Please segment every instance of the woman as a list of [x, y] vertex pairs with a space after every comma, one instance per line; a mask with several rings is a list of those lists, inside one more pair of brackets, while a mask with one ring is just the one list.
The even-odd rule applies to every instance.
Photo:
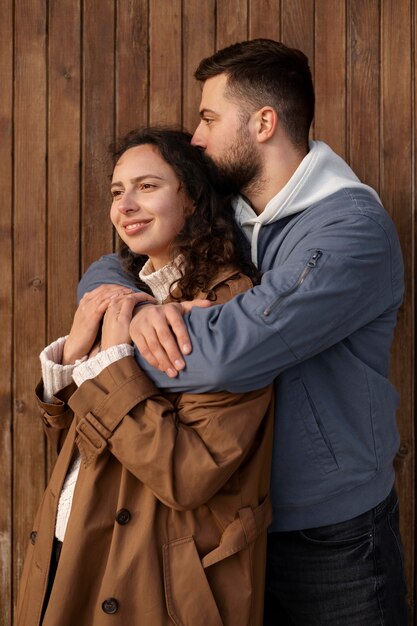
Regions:
[[[134, 360], [128, 327], [138, 298], [116, 286], [96, 289], [82, 299], [69, 336], [50, 344], [41, 355], [44, 387], [37, 388], [46, 433], [60, 453], [35, 521], [23, 572], [18, 605], [18, 626], [99, 626], [107, 624], [143, 624], [147, 626], [230, 626], [261, 625], [262, 619], [266, 528], [271, 519], [268, 493], [272, 435], [271, 388], [243, 394], [223, 392], [207, 394], [161, 394]], [[124, 244], [121, 252], [128, 271], [132, 271], [159, 302], [203, 298], [214, 304], [223, 302], [253, 285], [247, 273], [254, 273], [241, 254], [231, 209], [214, 191], [205, 159], [190, 143], [190, 135], [177, 131], [151, 129], [130, 133], [119, 148], [113, 173], [111, 219]], [[100, 346], [88, 357], [102, 323]]]

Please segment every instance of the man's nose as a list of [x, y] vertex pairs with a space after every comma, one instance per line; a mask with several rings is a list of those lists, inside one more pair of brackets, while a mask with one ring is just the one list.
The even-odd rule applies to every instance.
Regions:
[[202, 130], [202, 122], [200, 122], [200, 123], [197, 127], [192, 138], [191, 143], [194, 146], [205, 149], [206, 147], [206, 143], [204, 139], [204, 134]]

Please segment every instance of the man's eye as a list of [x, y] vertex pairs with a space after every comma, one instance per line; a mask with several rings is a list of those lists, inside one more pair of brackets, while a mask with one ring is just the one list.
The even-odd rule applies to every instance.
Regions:
[[203, 118], [203, 123], [204, 121], [205, 125], [210, 125], [213, 121], [212, 119], [208, 118]]
[[121, 196], [123, 192], [120, 190], [113, 190], [112, 189], [111, 194], [114, 199], [119, 197]]
[[150, 183], [142, 183], [141, 188], [142, 189], [147, 190], [155, 188], [155, 185], [154, 185]]

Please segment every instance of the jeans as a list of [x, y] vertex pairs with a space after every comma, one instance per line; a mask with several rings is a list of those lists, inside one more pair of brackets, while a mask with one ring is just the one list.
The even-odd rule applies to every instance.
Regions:
[[299, 531], [270, 533], [268, 537], [268, 558], [267, 567], [264, 626], [407, 626], [406, 587], [403, 568], [403, 553], [399, 531], [398, 499], [394, 488], [388, 498], [373, 509], [351, 520], [323, 527]]

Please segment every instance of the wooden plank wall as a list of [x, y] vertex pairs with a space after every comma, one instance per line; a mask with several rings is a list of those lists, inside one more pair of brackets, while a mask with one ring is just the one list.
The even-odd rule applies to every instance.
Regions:
[[68, 331], [75, 304], [75, 288], [81, 272], [97, 257], [113, 249], [113, 236], [108, 217], [110, 162], [107, 147], [114, 137], [147, 122], [181, 123], [192, 131], [198, 120], [199, 88], [191, 75], [200, 58], [238, 40], [261, 36], [275, 38], [305, 51], [311, 61], [318, 98], [313, 136], [326, 141], [351, 164], [362, 179], [377, 189], [397, 225], [403, 246], [406, 269], [406, 298], [400, 313], [393, 354], [392, 378], [402, 395], [398, 418], [403, 439], [397, 467], [410, 598], [411, 623], [417, 624], [411, 608], [415, 594], [415, 454], [414, 255], [416, 235], [413, 216], [416, 136], [416, 20], [414, 0], [30, 0], [0, 0], [0, 230], [1, 234], [0, 331], [1, 380], [0, 409], [0, 626], [11, 626], [17, 586], [31, 523], [52, 463], [34, 408], [33, 389], [39, 375], [37, 354], [47, 342]]

